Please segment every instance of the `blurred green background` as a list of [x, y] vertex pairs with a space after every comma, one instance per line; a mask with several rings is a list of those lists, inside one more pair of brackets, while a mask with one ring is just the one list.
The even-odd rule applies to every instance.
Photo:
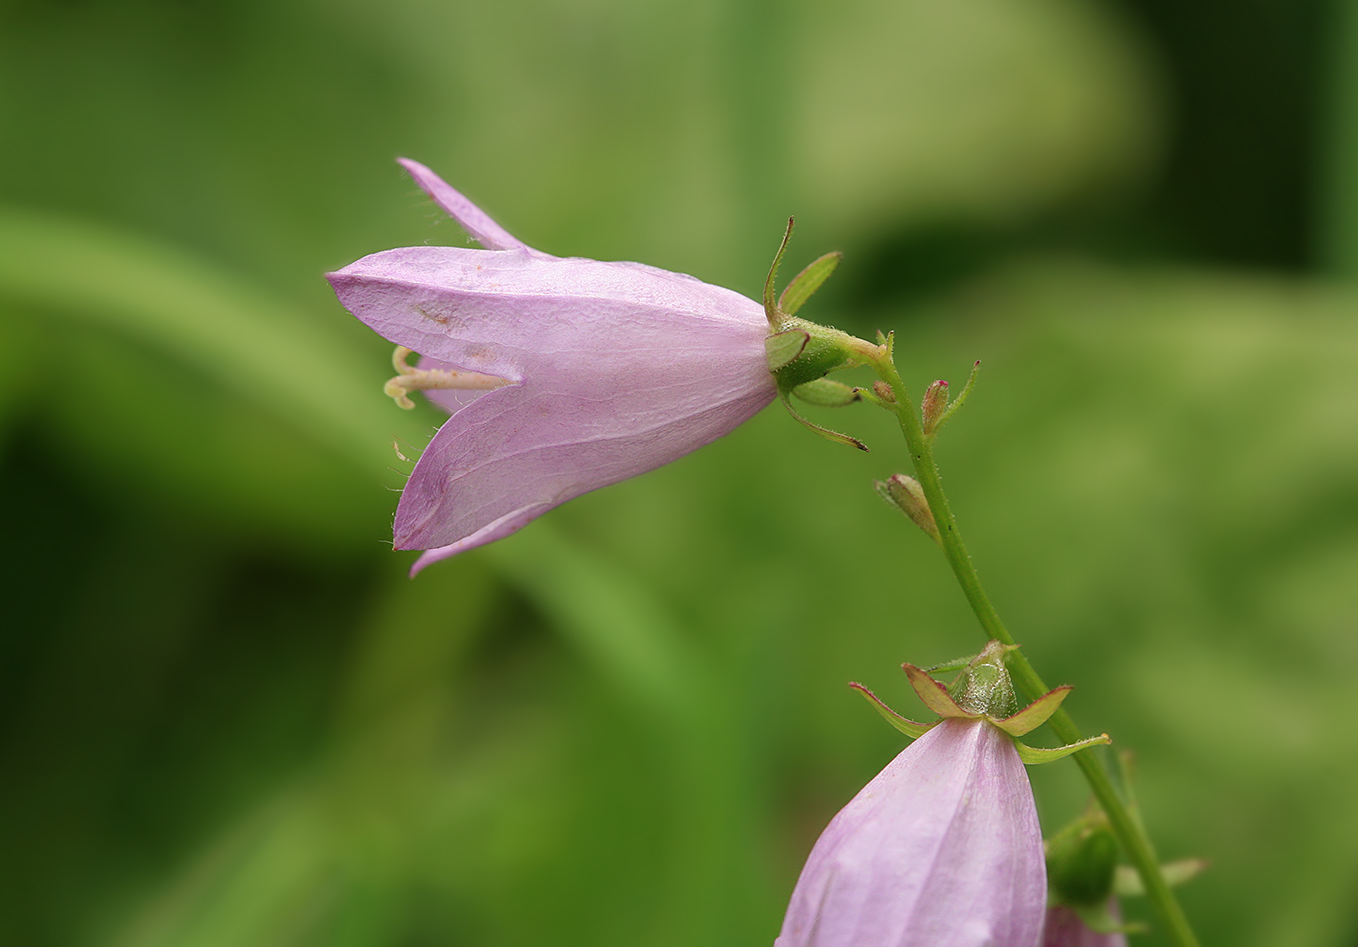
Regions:
[[[940, 440], [941, 463], [972, 553], [1016, 636], [1048, 679], [1079, 685], [1069, 705], [1083, 726], [1136, 751], [1143, 815], [1164, 857], [1209, 857], [1214, 867], [1181, 893], [1207, 944], [1358, 945], [1358, 738], [1352, 726], [1358, 599], [1358, 202], [1358, 10], [1318, 0], [804, 0], [545, 0], [475, 4], [415, 0], [0, 0], [0, 601], [0, 941], [25, 947], [769, 945], [804, 854], [826, 821], [903, 743], [844, 683], [860, 679], [908, 714], [917, 710], [897, 665], [943, 661], [982, 644], [974, 622], [929, 542], [873, 495], [871, 483], [908, 463], [886, 417], [863, 407], [825, 416], [875, 448], [865, 456], [814, 437], [774, 408], [722, 441], [651, 475], [578, 499], [508, 540], [405, 578], [412, 557], [386, 545], [405, 463], [440, 422], [432, 408], [403, 414], [381, 395], [391, 348], [341, 310], [321, 274], [381, 248], [466, 239], [401, 174], [395, 155], [423, 160], [529, 243], [555, 254], [642, 260], [755, 294], [789, 212], [799, 215], [788, 271], [835, 247], [847, 260], [805, 314], [862, 333], [895, 328], [902, 367], [916, 388], [985, 361], [979, 390]], [[1048, 830], [1080, 811], [1085, 790], [1071, 762], [1031, 771]]]

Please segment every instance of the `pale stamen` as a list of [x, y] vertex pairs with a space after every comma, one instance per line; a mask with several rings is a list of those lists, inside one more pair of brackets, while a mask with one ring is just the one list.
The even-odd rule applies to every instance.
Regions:
[[392, 360], [393, 366], [399, 374], [384, 385], [384, 393], [395, 400], [402, 409], [413, 409], [415, 405], [408, 396], [410, 391], [439, 389], [444, 390], [492, 390], [508, 384], [506, 380], [496, 376], [474, 372], [447, 370], [424, 370], [410, 365], [407, 360], [414, 350], [404, 346], [396, 346]]

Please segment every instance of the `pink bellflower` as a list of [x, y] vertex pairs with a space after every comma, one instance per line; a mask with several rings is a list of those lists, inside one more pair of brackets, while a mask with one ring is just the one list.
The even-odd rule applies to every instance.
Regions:
[[[764, 349], [769, 327], [762, 305], [738, 293], [644, 264], [556, 257], [526, 246], [423, 165], [404, 158], [401, 163], [424, 191], [486, 249], [414, 246], [371, 254], [327, 277], [344, 307], [397, 346], [397, 375], [387, 390], [407, 407], [406, 390], [419, 389], [451, 414], [416, 463], [401, 497], [393, 525], [396, 550], [424, 550], [411, 571], [498, 539], [575, 496], [655, 469], [721, 437], [757, 413], [779, 393]], [[417, 368], [405, 363], [411, 352], [422, 356]]]
[[1043, 846], [1034, 800], [1023, 763], [1051, 760], [1097, 742], [1107, 742], [1106, 735], [1053, 751], [1028, 748], [1013, 738], [1043, 723], [1056, 709], [1070, 688], [1058, 688], [1017, 713], [1012, 688], [1002, 660], [1006, 647], [993, 641], [949, 690], [914, 665], [904, 666], [917, 693], [943, 719], [923, 725], [896, 715], [861, 685], [855, 685], [895, 727], [917, 738], [837, 814], [815, 844], [796, 884], [776, 947], [1039, 947], [1048, 896]]

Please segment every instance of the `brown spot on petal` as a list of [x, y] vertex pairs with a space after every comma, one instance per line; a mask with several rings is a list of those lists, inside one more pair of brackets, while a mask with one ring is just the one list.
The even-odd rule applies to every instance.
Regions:
[[419, 315], [424, 318], [438, 323], [446, 326], [451, 321], [451, 315], [430, 310], [420, 306], [412, 306], [412, 309]]
[[470, 349], [465, 353], [465, 361], [470, 365], [486, 364], [495, 358], [495, 352], [489, 347], [484, 346]]

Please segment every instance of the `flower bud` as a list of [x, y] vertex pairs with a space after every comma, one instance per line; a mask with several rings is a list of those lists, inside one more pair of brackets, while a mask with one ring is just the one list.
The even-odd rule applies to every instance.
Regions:
[[879, 481], [875, 483], [877, 491], [886, 501], [899, 509], [918, 526], [932, 537], [936, 542], [940, 542], [940, 535], [933, 515], [921, 486], [914, 478], [901, 474], [896, 474], [885, 481]]
[[923, 397], [921, 406], [923, 430], [926, 435], [933, 434], [939, 425], [947, 410], [949, 396], [948, 381], [940, 379], [932, 383], [927, 389]]
[[1061, 831], [1047, 845], [1047, 864], [1050, 888], [1053, 900], [1068, 905], [1086, 907], [1105, 903], [1113, 891], [1119, 847], [1116, 839], [1104, 820], [1085, 818]]

